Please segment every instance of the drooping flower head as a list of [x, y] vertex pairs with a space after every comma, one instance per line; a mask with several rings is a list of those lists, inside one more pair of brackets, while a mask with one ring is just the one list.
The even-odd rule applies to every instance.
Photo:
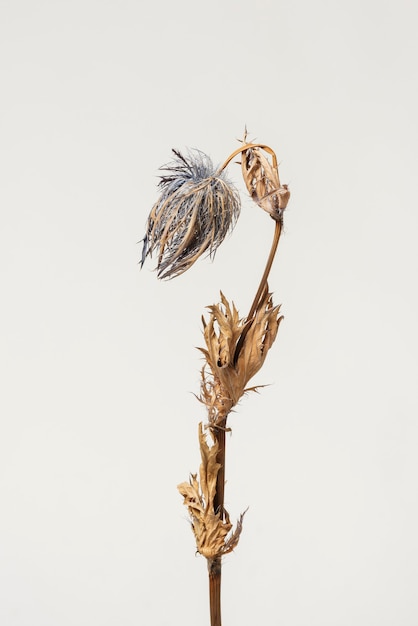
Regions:
[[240, 198], [236, 189], [228, 180], [224, 172], [215, 169], [209, 156], [198, 150], [189, 151], [186, 157], [174, 149], [174, 160], [160, 169], [166, 173], [161, 178], [159, 185], [161, 193], [148, 218], [143, 245], [141, 264], [154, 252], [158, 251], [157, 273], [159, 278], [172, 278], [181, 274], [191, 267], [204, 252], [213, 257], [218, 247], [233, 228], [240, 213]]

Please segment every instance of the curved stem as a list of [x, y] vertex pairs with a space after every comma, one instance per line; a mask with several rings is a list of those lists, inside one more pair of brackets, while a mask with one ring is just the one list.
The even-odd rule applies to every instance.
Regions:
[[248, 143], [250, 144], [245, 144], [236, 149], [225, 161], [221, 167], [219, 168], [218, 173], [225, 169], [232, 159], [239, 154], [249, 149], [253, 148], [260, 148], [264, 150], [272, 156], [272, 163], [274, 168], [278, 167], [277, 166], [277, 158], [275, 153], [269, 146], [262, 144], [258, 144]]
[[234, 358], [234, 365], [236, 364], [247, 333], [252, 324], [256, 312], [261, 300], [264, 296], [267, 289], [267, 281], [278, 246], [281, 232], [281, 222], [275, 220], [275, 228], [273, 240], [269, 256], [259, 286], [247, 317], [247, 322], [240, 336], [235, 349]]
[[254, 315], [259, 303], [261, 297], [267, 285], [267, 281], [278, 246], [281, 232], [281, 224], [278, 220], [275, 223], [275, 230], [272, 245], [270, 252], [263, 275], [261, 279], [260, 284], [252, 305], [249, 313], [246, 319], [251, 319]]

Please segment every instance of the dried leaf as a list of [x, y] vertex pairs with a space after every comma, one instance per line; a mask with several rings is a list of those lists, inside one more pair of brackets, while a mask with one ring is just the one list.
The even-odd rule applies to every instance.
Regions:
[[196, 475], [192, 474], [189, 481], [178, 485], [178, 489], [184, 500], [184, 504], [188, 507], [196, 542], [197, 551], [211, 561], [231, 551], [237, 546], [242, 528], [243, 514], [239, 520], [235, 531], [231, 533], [232, 527], [228, 513], [224, 510], [225, 519], [223, 520], [219, 511], [215, 512], [214, 507], [214, 500], [216, 492], [216, 482], [220, 466], [216, 459], [218, 450], [218, 444], [209, 431], [212, 441], [212, 446], [208, 445], [206, 435], [201, 424], [199, 424], [199, 435], [201, 458], [201, 462], [199, 474], [200, 484]]

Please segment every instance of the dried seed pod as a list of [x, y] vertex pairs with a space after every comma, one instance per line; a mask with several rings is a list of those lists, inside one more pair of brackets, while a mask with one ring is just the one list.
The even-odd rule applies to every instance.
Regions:
[[207, 252], [212, 258], [227, 234], [233, 229], [240, 212], [240, 200], [238, 192], [228, 180], [225, 174], [215, 169], [209, 156], [197, 150], [189, 151], [186, 157], [173, 149], [175, 157], [173, 162], [161, 168], [167, 173], [162, 176], [159, 185], [161, 193], [148, 218], [143, 245], [141, 265], [154, 251], [158, 251], [157, 273], [159, 278], [172, 278], [181, 274], [191, 267], [198, 258]]
[[242, 152], [242, 157], [241, 161], [242, 173], [247, 189], [253, 200], [262, 208], [270, 214], [273, 219], [282, 223], [283, 219], [283, 212], [286, 207], [290, 197], [290, 192], [287, 185], [281, 185], [276, 160], [275, 154], [272, 153], [273, 158], [272, 163], [267, 159], [262, 150], [270, 151], [267, 147], [255, 146], [250, 146]]

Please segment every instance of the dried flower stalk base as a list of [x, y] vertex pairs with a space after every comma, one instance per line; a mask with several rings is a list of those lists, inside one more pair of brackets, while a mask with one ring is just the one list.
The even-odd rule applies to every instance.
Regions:
[[220, 168], [215, 169], [206, 154], [196, 151], [185, 156], [174, 150], [175, 160], [163, 168], [168, 173], [160, 178], [161, 195], [149, 215], [144, 239], [141, 264], [154, 252], [158, 252], [158, 278], [171, 278], [181, 274], [191, 267], [200, 256], [207, 252], [213, 258], [217, 248], [234, 225], [240, 213], [240, 201], [238, 193], [225, 176], [224, 169], [240, 153], [243, 178], [250, 196], [275, 222], [274, 237], [266, 266], [247, 318], [240, 318], [234, 304], [230, 304], [221, 292], [221, 303], [209, 307], [209, 319], [203, 321], [205, 348], [200, 348], [206, 361], [201, 373], [201, 391], [199, 399], [207, 408], [208, 422], [199, 424], [199, 440], [201, 459], [199, 474], [192, 474], [188, 482], [181, 483], [178, 488], [188, 509], [198, 552], [207, 559], [209, 576], [209, 591], [211, 626], [221, 626], [221, 583], [222, 557], [236, 548], [241, 534], [244, 514], [239, 517], [234, 530], [224, 505], [225, 467], [225, 439], [228, 415], [245, 393], [257, 388], [246, 386], [263, 365], [268, 352], [275, 340], [281, 320], [280, 306], [275, 306], [268, 290], [267, 280], [277, 250], [283, 222], [283, 213], [291, 196], [288, 187], [280, 183], [276, 155], [267, 145], [249, 143], [245, 132], [242, 146], [232, 153]]

